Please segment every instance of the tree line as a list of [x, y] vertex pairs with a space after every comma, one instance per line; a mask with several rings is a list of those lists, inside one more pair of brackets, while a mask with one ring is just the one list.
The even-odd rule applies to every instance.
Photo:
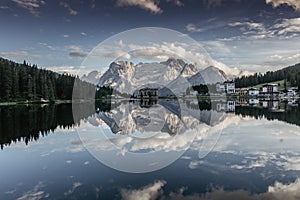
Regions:
[[300, 63], [295, 65], [291, 66], [275, 71], [269, 71], [263, 74], [261, 73], [256, 73], [252, 75], [248, 76], [243, 76], [235, 79], [235, 83], [237, 88], [242, 88], [246, 87], [253, 86], [260, 84], [278, 81], [284, 80], [284, 83], [289, 82], [291, 86], [300, 88]]
[[18, 101], [33, 100], [38, 100], [43, 99], [51, 101], [56, 100], [71, 100], [73, 96], [73, 90], [74, 84], [78, 90], [75, 97], [79, 99], [94, 98], [94, 96], [89, 96], [96, 93], [96, 86], [90, 83], [80, 80], [78, 76], [70, 75], [65, 73], [61, 74], [49, 70], [38, 68], [38, 65], [30, 65], [25, 61], [21, 64], [2, 58], [0, 58], [0, 101], [9, 101], [14, 100]]

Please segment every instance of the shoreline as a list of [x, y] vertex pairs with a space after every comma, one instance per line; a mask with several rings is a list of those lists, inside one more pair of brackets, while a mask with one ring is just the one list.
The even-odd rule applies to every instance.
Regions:
[[0, 102], [0, 106], [4, 106], [21, 105], [25, 105], [42, 104], [55, 104], [68, 103], [72, 103], [72, 100], [62, 100], [46, 101], [40, 101], [34, 100], [32, 101], [14, 101]]
[[[49, 101], [45, 100], [41, 101], [37, 100], [29, 101], [12, 101], [0, 102], [0, 106], [4, 106], [23, 105], [46, 104], [54, 104], [75, 103], [86, 103], [94, 101], [104, 101], [111, 100], [109, 101], [128, 100], [140, 100], [140, 99], [120, 98], [100, 98], [102, 99], [84, 100], [57, 100]], [[185, 100], [192, 99], [205, 100], [212, 99], [216, 100], [225, 98], [229, 100], [236, 100], [241, 98], [244, 99], [258, 98], [259, 99], [276, 99], [284, 101], [284, 100], [295, 99], [300, 99], [300, 97], [299, 96], [289, 97], [267, 96], [268, 97], [262, 96], [254, 96], [242, 95], [240, 96], [236, 95], [232, 95], [224, 96], [222, 95], [218, 96], [213, 95], [209, 96], [193, 96], [179, 97], [176, 99], [187, 99]], [[169, 97], [160, 97], [156, 99], [173, 99], [175, 98]]]

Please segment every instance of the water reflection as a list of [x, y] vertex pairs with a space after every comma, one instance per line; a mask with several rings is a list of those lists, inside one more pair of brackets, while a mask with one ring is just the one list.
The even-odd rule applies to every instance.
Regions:
[[68, 129], [80, 125], [80, 121], [94, 114], [94, 109], [90, 106], [86, 104], [79, 104], [75, 105], [81, 110], [81, 115], [77, 118], [73, 118], [72, 111], [72, 104], [45, 104], [41, 105], [33, 104], [31, 105], [9, 106], [4, 106], [0, 107], [0, 136], [1, 150], [4, 146], [9, 145], [13, 142], [17, 142], [24, 141], [27, 145], [29, 141], [34, 141], [38, 140], [40, 136], [46, 136], [57, 128]]
[[243, 116], [249, 116], [253, 117], [257, 119], [265, 118], [269, 120], [277, 120], [282, 121], [300, 126], [300, 108], [297, 102], [295, 100], [293, 103], [287, 102], [282, 102], [278, 100], [262, 99], [264, 100], [254, 99], [256, 100], [250, 99], [248, 104], [242, 103], [239, 102], [238, 105], [235, 110], [235, 114]]
[[[195, 129], [196, 125], [203, 123], [210, 126], [213, 126], [223, 121], [229, 113], [234, 113], [237, 115], [254, 117], [256, 119], [265, 118], [269, 120], [277, 120], [282, 121], [300, 126], [300, 108], [297, 101], [289, 102], [291, 101], [282, 102], [278, 100], [262, 99], [248, 99], [220, 101], [216, 100], [202, 100], [192, 99], [182, 100], [158, 99], [160, 100], [134, 101], [96, 101], [95, 105], [89, 104], [79, 103], [75, 105], [79, 115], [72, 117], [72, 104], [65, 104], [51, 105], [53, 104], [22, 106], [4, 106], [0, 107], [0, 115], [1, 119], [0, 128], [0, 138], [1, 148], [14, 142], [24, 141], [27, 145], [29, 141], [38, 140], [40, 136], [45, 136], [59, 127], [64, 129], [68, 129], [80, 125], [80, 121], [89, 117], [94, 116], [99, 120], [91, 119], [88, 121], [96, 126], [102, 123], [108, 124], [113, 134], [127, 134], [135, 132], [137, 130], [141, 132], [154, 132], [161, 131], [172, 135], [190, 128]], [[131, 125], [129, 118], [133, 120]]]
[[[299, 105], [290, 106], [288, 102], [278, 102], [278, 109], [263, 106], [262, 100], [258, 103], [253, 105], [248, 102], [243, 104], [238, 101], [199, 100], [194, 99], [182, 100], [164, 100], [149, 104], [145, 103], [123, 101], [103, 102], [96, 102], [96, 107], [89, 105], [76, 106], [80, 110], [91, 109], [80, 119], [73, 120], [70, 104], [62, 105], [55, 105], [26, 107], [1, 107], [1, 116], [5, 116], [12, 124], [12, 116], [27, 116], [23, 125], [26, 130], [30, 130], [31, 121], [41, 119], [55, 122], [51, 128], [58, 134], [49, 134], [45, 137], [40, 137], [38, 142], [32, 142], [30, 146], [25, 147], [12, 144], [10, 148], [6, 148], [1, 152], [0, 199], [44, 198], [59, 199], [67, 198], [80, 199], [139, 199], [142, 195], [164, 199], [223, 199], [227, 197], [231, 199], [295, 199], [299, 196], [300, 178], [299, 121]], [[91, 156], [82, 145], [82, 141], [78, 138], [74, 131], [68, 131], [63, 135], [61, 130], [55, 128], [60, 126], [67, 129], [76, 125], [87, 136], [94, 133], [90, 139], [97, 144], [97, 148], [101, 148], [109, 160], [116, 156], [122, 159], [124, 154], [138, 152], [143, 154], [150, 145], [157, 144], [150, 150], [159, 152], [168, 151], [165, 160], [172, 156], [170, 152], [185, 148], [184, 142], [192, 140], [183, 133], [171, 128], [167, 129], [157, 125], [154, 130], [158, 130], [161, 134], [152, 136], [148, 146], [142, 146], [146, 143], [135, 143], [126, 139], [138, 130], [146, 134], [151, 126], [149, 119], [158, 119], [152, 123], [165, 122], [168, 115], [173, 115], [175, 119], [180, 119], [185, 127], [193, 128], [195, 124], [210, 128], [211, 132], [206, 134], [197, 134], [189, 148], [181, 157], [172, 164], [160, 170], [144, 174], [130, 174], [119, 172], [103, 165]], [[93, 139], [95, 135], [99, 135], [98, 128], [105, 126], [109, 137], [113, 137], [115, 144], [123, 146], [119, 153], [110, 153], [112, 147]], [[223, 129], [221, 137], [217, 144], [207, 156], [199, 158], [199, 152], [211, 134], [219, 129]], [[119, 125], [117, 130], [122, 130], [123, 134], [117, 131], [113, 133], [109, 122], [104, 121], [104, 116], [109, 120], [114, 119], [113, 115], [116, 116], [114, 123]], [[177, 143], [154, 139], [162, 136], [169, 138], [177, 137]], [[12, 128], [15, 132], [5, 136], [7, 141], [13, 141], [19, 130]], [[135, 125], [135, 129], [128, 129], [127, 125], [129, 113]], [[3, 126], [9, 123], [1, 117], [1, 138], [4, 138]], [[140, 165], [139, 161], [128, 163], [131, 168]], [[48, 118], [43, 117], [43, 113], [48, 113]], [[158, 116], [156, 111], [164, 109]], [[20, 134], [21, 138], [29, 136]], [[131, 130], [126, 134], [125, 129]], [[141, 158], [140, 162], [147, 162]], [[37, 116], [29, 120], [29, 117]], [[44, 130], [42, 124], [40, 130]], [[169, 120], [169, 124], [174, 121]]]

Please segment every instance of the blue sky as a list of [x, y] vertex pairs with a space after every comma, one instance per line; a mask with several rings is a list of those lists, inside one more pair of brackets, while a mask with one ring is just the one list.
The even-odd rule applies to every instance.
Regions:
[[98, 44], [109, 37], [126, 30], [142, 27], [160, 27], [172, 29], [187, 35], [204, 45], [207, 52], [216, 60], [225, 64], [230, 67], [237, 67], [243, 70], [254, 71], [263, 71], [276, 69], [300, 62], [300, 0], [186, 0], [57, 0], [0, 0], [0, 56], [19, 62], [24, 60], [58, 71], [64, 71], [75, 72], [82, 62], [85, 56]]

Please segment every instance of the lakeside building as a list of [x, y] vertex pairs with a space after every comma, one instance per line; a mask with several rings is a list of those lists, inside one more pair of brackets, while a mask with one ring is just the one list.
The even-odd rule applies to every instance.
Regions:
[[226, 81], [224, 82], [225, 92], [228, 94], [235, 94], [236, 93], [235, 86], [235, 82], [233, 81]]
[[219, 93], [235, 94], [236, 93], [235, 82], [233, 81], [226, 81], [222, 83], [219, 83], [221, 82], [216, 83], [216, 92]]
[[279, 84], [265, 84], [262, 86], [262, 90], [261, 94], [266, 95], [277, 95], [279, 94], [278, 85]]
[[260, 92], [259, 89], [255, 88], [251, 88], [248, 90], [248, 94], [251, 96], [255, 96], [259, 95]]

